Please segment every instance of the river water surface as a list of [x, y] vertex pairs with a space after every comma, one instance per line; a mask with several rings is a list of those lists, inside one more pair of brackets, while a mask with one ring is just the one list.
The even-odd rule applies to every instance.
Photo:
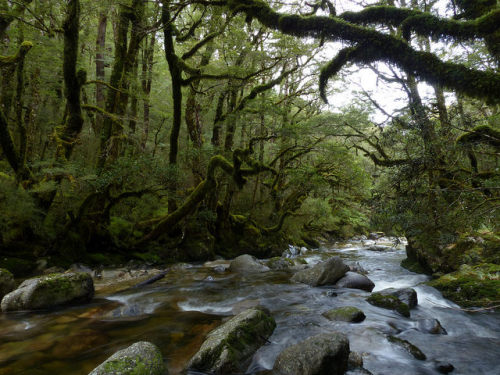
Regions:
[[[144, 288], [112, 293], [99, 292], [91, 304], [49, 312], [0, 314], [0, 375], [28, 374], [33, 375], [85, 375], [114, 352], [142, 340], [151, 341], [161, 348], [170, 374], [180, 373], [191, 356], [198, 350], [206, 334], [240, 309], [257, 304], [267, 307], [275, 317], [277, 326], [267, 345], [256, 352], [247, 371], [250, 374], [272, 368], [276, 356], [286, 347], [299, 342], [312, 335], [328, 331], [342, 331], [349, 337], [351, 350], [362, 353], [365, 368], [375, 375], [415, 375], [438, 374], [435, 361], [448, 362], [455, 366], [454, 374], [472, 375], [489, 374], [500, 374], [500, 312], [465, 313], [433, 288], [422, 284], [428, 276], [412, 273], [399, 266], [405, 255], [402, 247], [380, 252], [370, 251], [360, 243], [339, 246], [331, 245], [307, 253], [302, 257], [311, 265], [334, 255], [339, 255], [349, 263], [358, 262], [368, 272], [367, 276], [375, 283], [375, 291], [390, 287], [412, 287], [417, 291], [419, 304], [416, 309], [411, 310], [411, 318], [405, 318], [392, 311], [375, 307], [364, 301], [370, 293], [351, 289], [316, 288], [289, 282], [290, 274], [278, 271], [245, 275], [235, 274], [214, 269], [213, 265], [189, 264], [172, 268], [164, 279]], [[367, 320], [357, 324], [329, 321], [320, 314], [325, 311], [340, 306], [356, 306], [364, 311]], [[400, 347], [388, 341], [387, 335], [395, 335], [412, 343], [421, 349], [428, 358], [424, 361], [417, 360]], [[429, 334], [419, 331], [419, 320], [438, 318], [448, 335]]]

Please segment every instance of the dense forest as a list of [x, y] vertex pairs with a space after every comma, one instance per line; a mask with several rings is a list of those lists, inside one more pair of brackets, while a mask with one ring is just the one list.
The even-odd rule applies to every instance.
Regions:
[[287, 375], [477, 374], [499, 374], [500, 299], [500, 0], [0, 0], [0, 375], [226, 374]]
[[[0, 5], [1, 80], [0, 113], [0, 265], [18, 274], [33, 272], [37, 260], [48, 259], [49, 265], [90, 264], [119, 264], [131, 259], [152, 263], [205, 260], [220, 256], [227, 258], [246, 253], [265, 258], [279, 254], [290, 244], [317, 248], [319, 238], [342, 239], [376, 230], [409, 238], [407, 266], [420, 267], [431, 273], [455, 272], [461, 264], [499, 264], [500, 101], [500, 11], [496, 0], [342, 2], [318, 1], [265, 2], [260, 0], [184, 1], [65, 1], [1, 0]], [[364, 68], [377, 76], [377, 82], [399, 92], [398, 108], [376, 98], [376, 87], [349, 89], [349, 77]], [[353, 95], [350, 103], [341, 107], [327, 101], [342, 94]]]

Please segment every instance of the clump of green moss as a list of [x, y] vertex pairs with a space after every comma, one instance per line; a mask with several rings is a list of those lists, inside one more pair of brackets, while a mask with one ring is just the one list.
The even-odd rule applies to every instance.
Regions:
[[476, 266], [462, 265], [458, 271], [443, 276], [435, 280], [428, 282], [428, 285], [435, 287], [442, 292], [445, 297], [463, 306], [488, 306], [492, 305], [500, 300], [500, 265], [488, 263], [484, 263]]

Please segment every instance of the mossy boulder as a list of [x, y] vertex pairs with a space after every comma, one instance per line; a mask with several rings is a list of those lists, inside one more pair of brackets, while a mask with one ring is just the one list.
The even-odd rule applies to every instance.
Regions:
[[363, 291], [371, 292], [376, 285], [367, 277], [363, 275], [353, 272], [347, 272], [344, 277], [337, 281], [338, 282], [334, 285], [339, 288], [347, 288], [365, 290]]
[[137, 342], [128, 347], [117, 352], [100, 365], [93, 370], [89, 375], [164, 375], [168, 373], [164, 365], [162, 355], [158, 347], [149, 342]]
[[348, 339], [343, 333], [337, 332], [330, 332], [317, 335], [309, 338], [304, 341], [289, 347], [284, 350], [278, 355], [272, 372], [277, 375], [339, 375], [343, 374], [347, 371], [349, 354], [350, 352]]
[[329, 285], [333, 285], [346, 274], [349, 268], [342, 260], [340, 257], [332, 257], [325, 261], [317, 264], [314, 267], [297, 272], [291, 279], [293, 281], [307, 284], [312, 286]]
[[445, 297], [463, 306], [489, 306], [497, 303], [500, 299], [500, 265], [487, 263], [475, 266], [462, 265], [458, 271], [443, 276], [427, 283], [441, 291]]
[[89, 302], [93, 297], [94, 293], [93, 280], [89, 274], [83, 272], [77, 273], [70, 272], [62, 274], [53, 274], [26, 280], [15, 290], [4, 296], [1, 303], [2, 311], [31, 310], [52, 308], [56, 306], [77, 303]]
[[356, 323], [362, 322], [366, 317], [362, 310], [355, 307], [349, 306], [345, 306], [347, 307], [342, 307], [329, 310], [321, 314], [326, 318], [333, 321], [342, 321]]
[[376, 293], [374, 293], [367, 298], [366, 301], [375, 306], [396, 311], [397, 312], [406, 317], [410, 317], [410, 309], [415, 307], [418, 303], [416, 291], [411, 288], [396, 289], [392, 288], [388, 288]]
[[206, 339], [199, 350], [191, 359], [188, 364], [188, 369], [214, 374], [243, 373], [250, 361], [252, 356], [267, 340], [271, 335], [276, 325], [275, 320], [268, 311], [263, 308], [251, 308], [240, 313], [216, 329], [209, 333]]
[[426, 359], [426, 355], [417, 347], [408, 341], [399, 338], [394, 336], [388, 336], [388, 340], [392, 343], [396, 344], [404, 349], [415, 358], [419, 360], [424, 360]]
[[15, 289], [15, 283], [14, 278], [11, 272], [5, 269], [0, 268], [0, 299], [1, 299], [8, 293]]

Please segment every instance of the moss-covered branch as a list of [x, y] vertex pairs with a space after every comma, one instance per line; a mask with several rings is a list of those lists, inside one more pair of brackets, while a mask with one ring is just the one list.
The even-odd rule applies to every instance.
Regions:
[[19, 49], [16, 53], [16, 54], [9, 56], [4, 56], [0, 55], [0, 67], [6, 66], [8, 65], [17, 64], [19, 61], [24, 59], [26, 55], [30, 50], [33, 46], [32, 42], [26, 41], [21, 44], [21, 45]]
[[[397, 65], [402, 69], [431, 84], [436, 84], [470, 96], [496, 102], [500, 101], [500, 74], [487, 71], [480, 71], [468, 68], [463, 65], [442, 61], [432, 53], [417, 51], [410, 46], [405, 40], [368, 28], [357, 25], [337, 17], [328, 17], [316, 16], [304, 17], [276, 12], [265, 2], [261, 0], [229, 0], [228, 5], [234, 12], [243, 12], [250, 16], [258, 19], [262, 24], [287, 34], [303, 37], [325, 38], [327, 40], [348, 42], [359, 45], [363, 44], [363, 49], [344, 58], [344, 63], [337, 64], [341, 67], [348, 61], [359, 63], [366, 63], [376, 61], [383, 61]], [[339, 69], [330, 69], [331, 73], [336, 73]]]
[[500, 148], [500, 131], [496, 130], [491, 127], [486, 125], [481, 125], [483, 126], [478, 126], [471, 130], [471, 131], [464, 134], [459, 137], [456, 142], [459, 144], [469, 146], [480, 143], [487, 144], [496, 148]]

